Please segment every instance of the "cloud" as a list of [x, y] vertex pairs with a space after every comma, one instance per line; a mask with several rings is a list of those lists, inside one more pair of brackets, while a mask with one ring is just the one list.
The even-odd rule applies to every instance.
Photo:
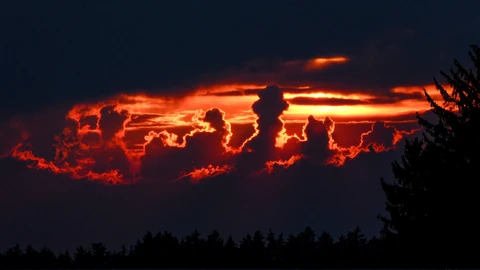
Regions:
[[172, 181], [188, 176], [193, 180], [198, 180], [202, 178], [222, 173], [229, 170], [227, 155], [230, 149], [228, 143], [231, 135], [230, 124], [224, 120], [224, 112], [216, 108], [212, 108], [201, 115], [198, 119], [198, 124], [203, 125], [203, 128], [196, 128], [182, 138], [180, 142], [176, 139], [177, 135], [169, 133], [165, 131], [157, 133], [151, 131], [148, 136], [144, 147], [145, 151], [141, 159], [141, 174], [144, 180], [157, 181]]
[[405, 135], [409, 135], [414, 133], [419, 130], [419, 128], [408, 131], [398, 131], [394, 126], [390, 126], [382, 122], [375, 122], [372, 126], [371, 130], [361, 135], [361, 146], [367, 148], [372, 149], [375, 151], [384, 151], [390, 149], [396, 145]]
[[[0, 225], [2, 231], [23, 232], [16, 234], [6, 234], [0, 250], [15, 244], [41, 246], [46, 245], [59, 252], [67, 248], [73, 250], [77, 244], [87, 245], [95, 241], [103, 241], [112, 249], [135, 242], [146, 230], [157, 231], [169, 230], [179, 237], [198, 228], [203, 233], [208, 233], [214, 228], [226, 235], [232, 235], [237, 239], [257, 229], [290, 232], [300, 231], [307, 223], [317, 231], [327, 230], [337, 236], [351, 229], [353, 220], [366, 230], [367, 236], [375, 235], [380, 228], [375, 216], [383, 211], [383, 196], [379, 183], [379, 176], [390, 177], [390, 162], [398, 156], [399, 151], [377, 153], [365, 152], [342, 167], [324, 167], [298, 160], [287, 169], [277, 167], [270, 173], [266, 172], [245, 177], [234, 174], [224, 174], [193, 185], [185, 181], [170, 183], [138, 183], [134, 185], [105, 186], [98, 182], [84, 181], [69, 181], [69, 175], [53, 175], [49, 172], [37, 170], [24, 170], [24, 164], [13, 159], [0, 161], [0, 165], [5, 176], [0, 183], [0, 203], [12, 205], [4, 209], [5, 220]], [[364, 170], [373, 166], [379, 170]], [[41, 229], [45, 234], [34, 233]]]
[[[286, 169], [298, 162], [309, 162], [318, 166], [341, 166], [363, 152], [380, 152], [392, 150], [402, 138], [417, 131], [419, 127], [405, 126], [403, 130], [397, 130], [392, 122], [371, 122], [371, 128], [353, 135], [345, 129], [336, 132], [334, 118], [326, 117], [318, 119], [312, 115], [305, 116], [300, 133], [287, 130], [284, 118], [289, 112], [294, 95], [317, 95], [329, 100], [350, 99], [337, 97], [337, 93], [309, 92], [290, 92], [276, 86], [269, 86], [257, 92], [257, 99], [252, 102], [250, 113], [253, 123], [239, 125], [234, 134], [227, 112], [217, 108], [191, 110], [197, 103], [189, 104], [140, 95], [131, 97], [120, 95], [98, 103], [78, 104], [66, 113], [65, 126], [60, 134], [55, 135], [52, 156], [42, 154], [48, 152], [38, 150], [28, 137], [10, 137], [13, 157], [28, 162], [28, 167], [69, 175], [75, 179], [87, 179], [112, 184], [131, 184], [139, 182], [158, 182], [171, 183], [185, 179], [198, 183], [202, 179], [215, 177], [225, 173], [237, 173], [249, 175], [267, 171], [271, 173], [277, 169]], [[357, 136], [357, 143], [342, 145], [342, 138]], [[175, 111], [167, 112], [175, 106], [180, 106]], [[31, 134], [42, 133], [38, 128]], [[351, 99], [361, 100], [352, 95]], [[231, 144], [232, 137], [235, 142]]]
[[19, 142], [26, 141], [30, 136], [28, 132], [22, 125], [20, 122], [22, 120], [17, 117], [11, 119], [5, 124], [3, 126], [0, 130], [0, 158], [4, 158], [11, 154], [12, 150]]
[[288, 102], [284, 99], [282, 90], [276, 86], [268, 86], [266, 89], [258, 94], [259, 99], [252, 104], [252, 111], [257, 115], [257, 119], [255, 123], [255, 127], [256, 131], [254, 135], [246, 141], [242, 146], [243, 155], [239, 161], [239, 167], [247, 166], [248, 167], [262, 165], [262, 167], [267, 160], [275, 159], [275, 147], [277, 143], [277, 139], [284, 128], [283, 122], [279, 117], [287, 110], [289, 106]]
[[[397, 85], [420, 85], [430, 81], [431, 76], [451, 63], [443, 56], [459, 57], [465, 55], [465, 48], [471, 41], [472, 33], [479, 33], [473, 24], [460, 23], [466, 18], [475, 18], [474, 9], [461, 5], [453, 8], [448, 5], [435, 5], [435, 11], [427, 16], [406, 6], [389, 3], [360, 4], [350, 0], [346, 5], [313, 3], [299, 5], [282, 3], [277, 5], [257, 4], [254, 9], [233, 3], [179, 6], [175, 3], [148, 3], [133, 7], [122, 2], [115, 3], [115, 12], [111, 12], [111, 6], [94, 2], [83, 5], [73, 3], [40, 5], [29, 0], [32, 11], [27, 11], [18, 3], [8, 3], [10, 12], [1, 17], [3, 38], [1, 45], [8, 53], [8, 58], [0, 63], [0, 70], [4, 75], [0, 85], [4, 96], [0, 108], [4, 115], [35, 112], [42, 108], [92, 102], [104, 99], [121, 92], [133, 94], [140, 92], [154, 96], [173, 97], [192, 94], [199, 84], [224, 81], [240, 70], [246, 75], [237, 77], [255, 81], [255, 61], [282, 67], [284, 63], [300, 63], [295, 70], [301, 70], [305, 63], [316, 58], [330, 58], [347, 57], [348, 61], [334, 63], [322, 69], [300, 76], [295, 72], [261, 83], [282, 85], [286, 83], [303, 84], [318, 82], [325, 88], [383, 92]], [[429, 35], [443, 35], [448, 42], [431, 46]], [[435, 17], [444, 13], [451, 13], [459, 19], [440, 23]], [[278, 17], [301, 14], [301, 20], [279, 20]], [[275, 73], [279, 67], [262, 68], [262, 73]], [[429, 9], [430, 3], [424, 2], [418, 10]], [[352, 28], [352, 20], [365, 22]], [[167, 24], [177, 31], [163, 29]], [[65, 12], [55, 12], [56, 7]], [[337, 22], [332, 29], [331, 21]], [[162, 31], [162, 39], [157, 36]]]
[[104, 106], [100, 111], [100, 115], [98, 123], [98, 127], [101, 131], [102, 140], [106, 141], [110, 140], [114, 138], [115, 134], [123, 130], [125, 121], [129, 118], [128, 111], [124, 110], [118, 111], [115, 110], [115, 106]]
[[326, 117], [324, 121], [320, 121], [316, 120], [313, 116], [309, 116], [304, 132], [306, 139], [302, 152], [308, 157], [314, 157], [317, 159], [324, 160], [329, 157], [326, 154], [330, 152], [330, 147], [331, 135], [334, 130], [334, 122], [330, 118]]
[[[418, 111], [433, 120], [422, 93], [424, 85], [431, 94], [430, 78], [451, 63], [444, 55], [463, 56], [472, 36], [478, 36], [479, 29], [474, 22], [478, 8], [439, 3], [427, 14], [421, 10], [430, 9], [429, 1], [417, 3], [417, 10], [403, 4], [351, 1], [341, 4], [312, 1], [298, 5], [280, 1], [274, 5], [258, 2], [254, 8], [234, 1], [185, 5], [172, 1], [145, 2], [135, 6], [118, 0], [114, 7], [99, 1], [79, 4], [74, 2], [49, 3], [30, 1], [28, 9], [23, 8], [24, 2], [11, 1], [0, 19], [2, 34], [0, 45], [7, 53], [0, 65], [2, 98], [0, 102], [0, 162], [3, 177], [0, 183], [0, 203], [4, 206], [0, 231], [6, 231], [0, 249], [19, 243], [53, 247], [59, 251], [78, 243], [87, 245], [95, 241], [104, 241], [113, 248], [134, 242], [144, 231], [170, 230], [180, 236], [196, 228], [206, 233], [214, 228], [237, 237], [257, 229], [294, 232], [307, 225], [339, 235], [350, 229], [353, 220], [371, 235], [379, 230], [375, 216], [383, 211], [384, 199], [378, 180], [380, 176], [391, 177], [390, 162], [400, 157], [404, 140], [419, 135], [414, 112]], [[264, 94], [267, 84], [279, 87], [274, 94]], [[444, 12], [459, 18], [451, 20], [436, 20]], [[431, 36], [442, 36], [445, 41], [432, 46]], [[302, 14], [294, 20], [283, 20], [293, 15]], [[352, 21], [363, 21], [353, 28]], [[259, 100], [259, 109], [251, 108]]]
[[288, 100], [289, 104], [304, 105], [330, 105], [334, 106], [343, 105], [350, 105], [369, 104], [369, 102], [360, 100], [351, 99], [329, 98], [318, 98], [300, 97], [296, 97]]
[[288, 99], [289, 104], [302, 105], [313, 105], [320, 106], [324, 105], [329, 106], [341, 106], [364, 105], [393, 105], [402, 101], [409, 100], [416, 100], [423, 101], [425, 97], [419, 93], [397, 94], [397, 93], [393, 96], [382, 96], [375, 98], [357, 99], [343, 98], [315, 97], [301, 96], [295, 97]]

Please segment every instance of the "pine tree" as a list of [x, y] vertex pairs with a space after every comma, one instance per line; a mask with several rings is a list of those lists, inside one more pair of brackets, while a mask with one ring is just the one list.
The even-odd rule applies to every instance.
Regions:
[[378, 216], [385, 226], [382, 234], [397, 240], [396, 244], [403, 244], [421, 249], [427, 247], [438, 252], [448, 252], [459, 251], [459, 245], [470, 239], [474, 241], [480, 240], [480, 235], [477, 231], [480, 225], [478, 214], [479, 200], [477, 195], [480, 185], [476, 172], [480, 165], [480, 114], [480, 47], [472, 45], [469, 54], [474, 66], [468, 69], [461, 65], [459, 61], [454, 60], [454, 66], [449, 73], [441, 72], [441, 74], [451, 87], [451, 91], [447, 90], [434, 78], [437, 89], [444, 101], [443, 104], [439, 104], [424, 90], [425, 96], [431, 107], [433, 114], [438, 118], [438, 122], [432, 122], [417, 114], [418, 123], [424, 128], [423, 136], [406, 143], [401, 162], [393, 162], [392, 167], [395, 180], [391, 184], [381, 179], [381, 184], [387, 199], [386, 209], [390, 217]]

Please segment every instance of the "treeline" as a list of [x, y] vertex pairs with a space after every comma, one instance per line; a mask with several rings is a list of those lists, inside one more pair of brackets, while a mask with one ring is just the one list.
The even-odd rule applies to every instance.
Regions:
[[180, 239], [168, 232], [153, 234], [149, 232], [144, 235], [142, 239], [128, 248], [124, 246], [118, 250], [110, 250], [102, 243], [92, 243], [90, 247], [78, 246], [71, 254], [68, 250], [57, 255], [47, 248], [37, 250], [30, 246], [22, 248], [18, 245], [8, 249], [0, 255], [0, 269], [28, 269], [41, 268], [45, 269], [112, 268], [330, 268], [361, 267], [376, 268], [401, 266], [402, 261], [394, 260], [386, 252], [386, 241], [375, 237], [368, 239], [358, 227], [354, 230], [335, 239], [331, 234], [324, 232], [318, 235], [309, 227], [296, 235], [290, 235], [276, 234], [271, 231], [265, 234], [260, 231], [247, 235], [237, 242], [230, 237], [224, 239], [217, 230], [203, 237], [197, 230]]

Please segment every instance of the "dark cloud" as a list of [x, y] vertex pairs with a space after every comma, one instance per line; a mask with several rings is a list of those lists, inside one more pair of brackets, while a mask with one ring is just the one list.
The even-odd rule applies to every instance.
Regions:
[[[95, 241], [103, 241], [112, 248], [118, 248], [122, 244], [134, 243], [146, 231], [169, 230], [180, 236], [197, 228], [206, 234], [214, 228], [226, 235], [232, 234], [237, 240], [246, 233], [257, 229], [293, 232], [301, 230], [308, 224], [318, 231], [327, 230], [337, 236], [359, 224], [369, 236], [377, 234], [380, 224], [374, 217], [383, 211], [383, 196], [378, 182], [380, 176], [390, 176], [389, 164], [398, 153], [370, 154], [358, 160], [352, 160], [345, 168], [323, 168], [306, 164], [291, 167], [287, 170], [279, 170], [270, 175], [264, 174], [245, 178], [232, 174], [201, 182], [197, 185], [177, 183], [173, 184], [139, 184], [131, 186], [106, 186], [79, 180], [73, 181], [61, 176], [53, 176], [47, 172], [23, 169], [24, 165], [12, 160], [1, 160], [0, 165], [5, 176], [0, 183], [0, 202], [5, 206], [2, 214], [5, 219], [0, 225], [0, 230], [6, 232], [20, 232], [4, 234], [0, 250], [17, 243], [24, 245], [30, 243], [37, 247], [46, 245], [58, 251], [68, 248], [72, 249], [78, 244], [88, 245]], [[365, 170], [372, 166], [377, 167], [379, 171]], [[351, 171], [363, 172], [352, 177]]]
[[304, 105], [330, 105], [335, 106], [352, 105], [371, 104], [367, 101], [363, 100], [350, 99], [332, 98], [317, 98], [302, 97], [298, 97], [294, 98], [288, 99], [289, 104]]
[[284, 127], [283, 122], [280, 118], [283, 112], [287, 110], [289, 106], [288, 102], [284, 99], [282, 90], [276, 86], [268, 86], [262, 91], [258, 93], [259, 99], [252, 104], [252, 111], [257, 115], [256, 126], [256, 130], [257, 132], [255, 136], [246, 141], [242, 149], [243, 153], [237, 165], [239, 170], [244, 170], [247, 166], [247, 170], [254, 171], [258, 170], [258, 166], [263, 167], [265, 162], [269, 160], [275, 160], [276, 149], [275, 149], [277, 137]]
[[424, 100], [424, 96], [419, 94], [413, 94], [409, 95], [403, 94], [393, 94], [389, 93], [390, 97], [386, 96], [377, 98], [367, 99], [359, 99], [337, 98], [320, 98], [302, 97], [298, 97], [287, 99], [290, 104], [301, 105], [321, 105], [340, 106], [363, 105], [378, 105], [393, 104], [396, 102], [407, 99]]
[[225, 113], [221, 111], [221, 110], [217, 108], [213, 108], [204, 113], [206, 114], [205, 115], [201, 120], [209, 124], [211, 128], [215, 129], [218, 132], [222, 135], [222, 138], [224, 138], [228, 135], [231, 135], [230, 126], [225, 120], [224, 115], [225, 117]]
[[236, 90], [217, 92], [207, 92], [206, 95], [217, 96], [235, 96], [254, 95], [258, 95], [258, 93], [262, 90], [260, 89], [244, 89], [240, 90]]
[[249, 123], [250, 124], [233, 124], [231, 125], [231, 129], [233, 134], [230, 141], [229, 145], [233, 147], [237, 148], [241, 147], [243, 143], [255, 133], [255, 130], [253, 125]]
[[335, 121], [338, 122], [348, 123], [363, 122], [375, 122], [379, 121], [390, 122], [396, 123], [394, 122], [416, 121], [416, 113], [414, 112], [404, 112], [406, 113], [402, 113], [389, 115], [383, 116], [385, 115], [377, 115], [363, 116], [359, 114], [358, 115], [338, 116], [335, 117]]
[[273, 161], [273, 167], [276, 168], [288, 167], [295, 163], [297, 158], [302, 161], [306, 160], [319, 166], [327, 165], [326, 164], [327, 159], [331, 157], [334, 151], [330, 147], [331, 134], [333, 129], [334, 124], [328, 116], [324, 121], [315, 119], [313, 116], [309, 116], [306, 123], [303, 127], [301, 136], [290, 136], [283, 147], [277, 150], [277, 156], [284, 161], [283, 162]]
[[[165, 95], [179, 95], [191, 91], [193, 86], [218, 77], [211, 75], [226, 70], [240, 70], [253, 60], [263, 59], [267, 62], [281, 62], [303, 60], [319, 56], [345, 55], [351, 59], [348, 65], [337, 65], [319, 74], [289, 77], [266, 83], [322, 81], [325, 85], [361, 89], [382, 89], [401, 84], [421, 84], [451, 63], [444, 55], [463, 56], [477, 31], [474, 21], [477, 2], [469, 1], [454, 6], [449, 1], [395, 2], [372, 1], [367, 3], [355, 1], [324, 3], [294, 3], [290, 1], [265, 1], [261, 3], [238, 1], [200, 3], [196, 1], [131, 3], [127, 1], [81, 3], [60, 1], [41, 2], [23, 0], [2, 3], [0, 20], [1, 30], [0, 46], [5, 53], [0, 65], [1, 78], [0, 85], [4, 97], [0, 107], [3, 114], [21, 111], [34, 111], [45, 105], [56, 105], [107, 97], [119, 92], [141, 91]], [[432, 46], [431, 36], [442, 36], [444, 42]], [[451, 20], [437, 20], [445, 14], [450, 14]], [[262, 68], [261, 72], [276, 72], [275, 68]]]
[[393, 146], [394, 137], [397, 132], [393, 126], [388, 126], [382, 122], [375, 122], [372, 126], [372, 130], [362, 135], [361, 140], [362, 138], [362, 147], [366, 147], [373, 143], [376, 144], [382, 145], [388, 148]]
[[99, 129], [101, 130], [102, 139], [106, 141], [111, 140], [115, 135], [119, 131], [123, 130], [123, 126], [124, 122], [128, 119], [128, 112], [124, 110], [122, 111], [116, 111], [114, 106], [104, 106], [100, 111]]
[[98, 117], [96, 116], [89, 116], [85, 117], [82, 117], [80, 120], [80, 128], [85, 127], [83, 126], [88, 126], [90, 130], [91, 128], [92, 130], [98, 128], [97, 126], [98, 122]]
[[309, 116], [308, 121], [305, 127], [305, 131], [306, 141], [303, 146], [302, 153], [306, 155], [307, 157], [318, 161], [323, 162], [329, 157], [331, 156], [331, 151], [329, 147], [330, 135], [334, 128], [334, 123], [330, 118], [326, 117], [324, 121], [316, 120], [313, 116]]
[[17, 118], [13, 118], [1, 127], [0, 132], [0, 158], [8, 156], [12, 151], [13, 148], [19, 143], [26, 140], [31, 136], [22, 124], [21, 119]]
[[195, 170], [213, 165], [227, 165], [230, 161], [225, 157], [226, 151], [227, 136], [231, 135], [230, 126], [224, 119], [224, 112], [215, 107], [205, 112], [206, 113], [199, 119], [208, 124], [209, 127], [215, 130], [211, 132], [204, 130], [195, 130], [186, 136], [180, 142], [172, 141], [172, 134], [165, 131], [160, 133], [151, 139], [149, 143], [145, 145], [145, 152], [141, 159], [141, 173], [143, 181], [147, 181], [171, 182]]

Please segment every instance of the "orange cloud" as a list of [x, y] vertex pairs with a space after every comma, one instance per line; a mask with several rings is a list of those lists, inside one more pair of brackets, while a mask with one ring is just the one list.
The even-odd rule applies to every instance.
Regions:
[[266, 167], [265, 169], [268, 173], [272, 173], [276, 167], [280, 167], [287, 168], [291, 166], [301, 159], [303, 157], [300, 155], [294, 155], [289, 158], [290, 159], [284, 160], [272, 161], [268, 161], [265, 163]]
[[[427, 111], [430, 107], [423, 95], [424, 87], [434, 100], [441, 101], [441, 96], [436, 92], [434, 84], [425, 86], [405, 87], [396, 87], [382, 95], [377, 94], [354, 93], [345, 94], [338, 90], [319, 89], [312, 87], [283, 87], [285, 97], [290, 104], [288, 111], [285, 112], [283, 118], [285, 122], [296, 121], [303, 121], [309, 114], [318, 115], [329, 115], [330, 117], [344, 121], [357, 121], [361, 119], [377, 117], [380, 120], [386, 120], [403, 115]], [[223, 108], [229, 116], [227, 119], [232, 123], [252, 122], [253, 120], [247, 106], [255, 101], [259, 89], [245, 89], [240, 92], [234, 90], [230, 90], [222, 92], [215, 92], [215, 95], [197, 96], [185, 99], [192, 105], [203, 106], [214, 102], [226, 105]], [[450, 87], [444, 86], [447, 90]], [[229, 104], [234, 104], [231, 108]]]
[[315, 58], [306, 62], [305, 68], [308, 70], [311, 70], [323, 68], [327, 65], [338, 63], [343, 63], [348, 61], [349, 60], [345, 57], [335, 57], [325, 58], [321, 57], [319, 58]]
[[179, 178], [175, 179], [175, 181], [178, 181], [184, 178], [189, 178], [191, 179], [193, 183], [197, 183], [201, 180], [207, 178], [212, 177], [226, 173], [227, 173], [232, 170], [233, 170], [233, 166], [226, 165], [220, 166], [214, 166], [210, 164], [208, 166], [196, 169], [190, 172], [186, 172], [182, 174]]
[[[15, 124], [19, 132], [13, 149], [5, 152], [18, 159], [29, 162], [28, 167], [69, 175], [75, 179], [86, 179], [114, 184], [129, 184], [144, 180], [169, 182], [187, 178], [197, 183], [201, 179], [240, 170], [265, 171], [270, 172], [276, 168], [287, 168], [300, 160], [326, 165], [342, 166], [348, 159], [353, 159], [361, 152], [379, 152], [393, 150], [403, 137], [416, 132], [418, 128], [400, 131], [392, 124], [392, 119], [418, 111], [429, 110], [429, 104], [422, 98], [423, 86], [396, 87], [384, 94], [355, 92], [343, 93], [339, 90], [329, 90], [305, 85], [277, 87], [258, 84], [223, 84], [221, 85], [200, 87], [190, 95], [179, 99], [150, 96], [145, 94], [133, 95], [122, 94], [100, 102], [79, 104], [73, 107], [66, 115], [66, 127], [55, 138], [55, 154], [52, 160], [39, 156], [29, 145], [29, 132], [19, 124]], [[370, 130], [359, 135], [359, 145], [345, 146], [339, 145], [336, 140], [335, 120], [339, 123], [360, 122], [366, 119], [374, 119]], [[240, 135], [232, 133], [232, 125], [253, 125], [253, 133], [243, 138], [244, 142], [235, 146], [230, 144], [232, 137]], [[343, 63], [347, 58], [320, 58], [311, 61], [318, 64]], [[289, 123], [305, 123], [301, 134], [292, 134], [285, 126]], [[424, 87], [434, 99], [441, 100], [434, 87], [430, 86]]]

